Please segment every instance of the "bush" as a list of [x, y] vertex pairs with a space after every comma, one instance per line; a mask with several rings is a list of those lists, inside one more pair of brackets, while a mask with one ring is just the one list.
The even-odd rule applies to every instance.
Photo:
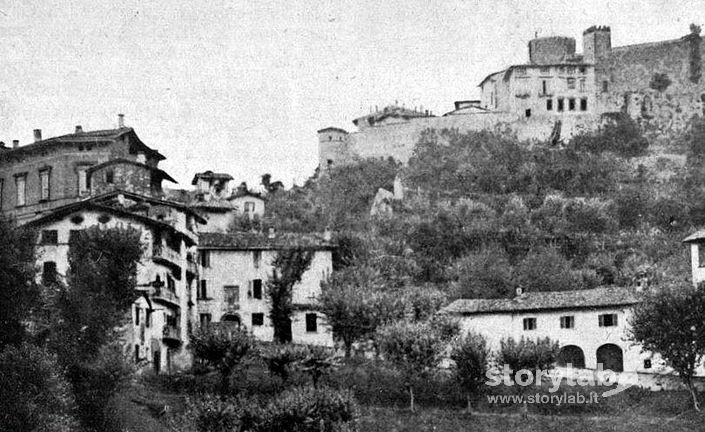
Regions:
[[486, 340], [483, 336], [471, 333], [468, 333], [466, 336], [455, 344], [451, 353], [451, 358], [456, 364], [455, 372], [457, 380], [468, 394], [467, 401], [467, 407], [469, 411], [471, 407], [471, 396], [480, 393], [482, 385], [486, 378], [486, 374], [490, 352], [487, 346]]
[[67, 432], [77, 430], [77, 423], [73, 417], [74, 401], [70, 386], [63, 375], [55, 357], [42, 349], [28, 344], [24, 344], [18, 347], [8, 347], [0, 353], [0, 431], [29, 431], [39, 430]]
[[228, 432], [234, 431], [265, 432], [293, 431], [300, 432], [317, 432], [356, 431], [359, 414], [359, 407], [351, 392], [326, 388], [315, 388], [307, 386], [289, 389], [281, 393], [266, 403], [259, 403], [256, 399], [236, 398], [223, 399], [209, 395], [202, 396], [197, 400], [189, 400], [187, 409], [183, 416], [170, 421], [177, 431]]

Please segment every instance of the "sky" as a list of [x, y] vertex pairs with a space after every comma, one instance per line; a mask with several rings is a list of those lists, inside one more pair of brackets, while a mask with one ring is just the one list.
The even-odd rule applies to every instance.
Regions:
[[228, 173], [253, 187], [262, 173], [271, 173], [274, 180], [300, 184], [312, 174], [317, 164], [317, 130], [331, 125], [354, 131], [353, 119], [394, 102], [442, 114], [453, 109], [453, 101], [479, 97], [477, 85], [486, 74], [528, 59], [527, 42], [535, 36], [563, 35], [575, 38], [580, 52], [582, 31], [592, 25], [611, 25], [613, 46], [678, 38], [688, 33], [690, 23], [705, 24], [705, 0], [441, 0], [238, 1], [212, 0], [205, 2], [174, 0], [0, 0], [0, 140], [8, 143], [18, 138], [21, 145], [33, 142], [33, 129], [41, 129], [44, 138], [73, 132], [77, 124], [87, 131], [117, 127], [117, 113], [124, 113], [126, 125], [134, 128], [141, 140], [168, 157], [159, 165], [179, 181], [178, 187], [189, 188], [194, 173], [209, 170]]

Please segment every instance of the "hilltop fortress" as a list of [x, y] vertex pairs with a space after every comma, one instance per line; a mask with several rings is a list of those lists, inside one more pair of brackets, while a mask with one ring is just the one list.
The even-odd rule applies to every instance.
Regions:
[[430, 112], [393, 105], [352, 120], [358, 131], [350, 132], [338, 127], [327, 127], [319, 130], [319, 167], [325, 168], [335, 164], [347, 164], [357, 157], [394, 158], [406, 164], [422, 131], [429, 128], [455, 128], [461, 131], [486, 130], [514, 133], [521, 140], [544, 140], [554, 137], [566, 138], [582, 132], [596, 129], [603, 119], [615, 113], [625, 113], [640, 123], [644, 129], [663, 134], [680, 133], [693, 115], [705, 115], [705, 86], [702, 74], [704, 47], [698, 26], [692, 25], [688, 34], [678, 39], [612, 48], [610, 27], [594, 26], [583, 31], [583, 54], [576, 54], [575, 38], [557, 36], [537, 38], [528, 42], [529, 60], [524, 64], [510, 65], [506, 69], [488, 74], [479, 84], [481, 100], [455, 101], [455, 110], [436, 117]]

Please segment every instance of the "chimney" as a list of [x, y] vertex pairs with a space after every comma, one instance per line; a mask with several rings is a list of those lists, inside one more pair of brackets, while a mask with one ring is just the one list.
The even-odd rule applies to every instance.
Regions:
[[75, 134], [79, 134], [83, 133], [83, 130], [81, 125], [76, 125], [75, 130]]
[[34, 141], [37, 142], [42, 140], [42, 134], [41, 129], [34, 129]]
[[515, 291], [516, 295], [516, 297], [521, 297], [523, 294], [523, 288], [521, 287], [517, 287]]
[[15, 149], [19, 147], [19, 140], [13, 140], [12, 143], [12, 148]]
[[269, 227], [268, 232], [268, 238], [270, 239], [274, 239], [275, 237], [275, 231], [274, 227]]
[[118, 114], [118, 128], [123, 128], [125, 127], [124, 118], [125, 117], [124, 114]]

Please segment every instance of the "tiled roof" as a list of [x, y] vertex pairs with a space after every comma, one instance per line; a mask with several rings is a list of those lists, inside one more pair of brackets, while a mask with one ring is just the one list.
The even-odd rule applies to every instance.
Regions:
[[225, 181], [233, 180], [233, 178], [230, 174], [224, 173], [215, 173], [209, 170], [202, 173], [195, 174], [191, 184], [196, 185], [199, 178], [211, 179], [216, 180], [227, 180]]
[[336, 127], [327, 127], [317, 131], [317, 133], [322, 133], [331, 131], [336, 132], [345, 133], [343, 134], [348, 134], [348, 132], [344, 129]]
[[408, 118], [435, 117], [424, 112], [417, 111], [403, 107], [401, 107], [394, 105], [390, 105], [377, 112], [354, 119], [353, 122], [356, 126], [361, 119], [372, 119], [372, 124], [383, 120], [388, 117], [401, 118], [410, 119]]
[[3, 154], [15, 154], [39, 150], [61, 143], [93, 143], [103, 141], [114, 141], [126, 134], [131, 134], [135, 138], [134, 143], [139, 151], [143, 151], [161, 160], [166, 158], [157, 151], [147, 146], [137, 136], [133, 128], [127, 127], [122, 128], [81, 132], [68, 134], [49, 138], [26, 145], [11, 149]]
[[582, 290], [543, 292], [528, 292], [511, 299], [459, 299], [444, 308], [443, 312], [451, 314], [477, 314], [500, 313], [561, 309], [591, 308], [632, 305], [639, 302], [639, 298], [633, 289], [616, 287], [604, 287]]
[[324, 240], [322, 236], [314, 234], [276, 233], [272, 239], [265, 233], [240, 232], [238, 233], [199, 233], [199, 248], [203, 249], [256, 250], [275, 250], [299, 248], [320, 250], [325, 249], [330, 249], [336, 247], [333, 242]]

